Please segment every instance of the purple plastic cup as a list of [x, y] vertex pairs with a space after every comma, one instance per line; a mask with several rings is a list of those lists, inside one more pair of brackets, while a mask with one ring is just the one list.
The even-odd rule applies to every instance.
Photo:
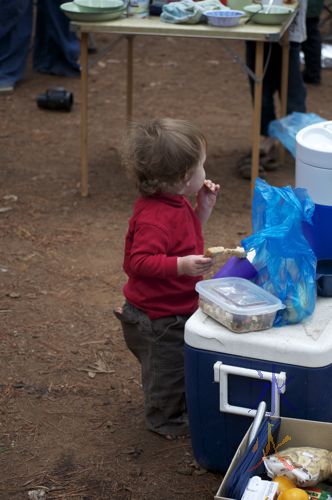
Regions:
[[250, 263], [248, 259], [244, 258], [239, 258], [233, 255], [219, 270], [212, 278], [233, 277], [239, 277], [250, 280], [254, 278], [257, 273], [256, 268]]

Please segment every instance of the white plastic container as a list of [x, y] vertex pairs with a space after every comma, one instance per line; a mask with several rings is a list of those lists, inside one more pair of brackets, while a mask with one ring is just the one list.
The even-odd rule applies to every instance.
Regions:
[[314, 203], [328, 206], [332, 206], [332, 120], [326, 122], [322, 122], [306, 127], [297, 133], [296, 138], [296, 187], [302, 187], [307, 189]]
[[131, 16], [140, 17], [144, 18], [149, 16], [149, 0], [129, 0], [128, 5], [128, 15]]
[[269, 500], [275, 500], [278, 495], [278, 484], [270, 480], [266, 480], [260, 479], [262, 478], [258, 476], [254, 476], [250, 478], [250, 479], [244, 493], [241, 498], [241, 500], [262, 500], [260, 499]]
[[312, 224], [304, 223], [303, 226], [304, 233], [312, 247], [318, 260], [332, 260], [332, 232], [331, 228], [332, 212], [332, 121], [326, 121], [306, 127], [299, 132], [296, 137], [296, 187], [306, 188], [315, 205], [315, 210], [313, 215]]
[[285, 307], [280, 300], [268, 292], [246, 279], [234, 277], [216, 279], [201, 281], [196, 284], [196, 290], [199, 294], [199, 305], [204, 312], [233, 332], [240, 333], [255, 331], [271, 328], [277, 311]]

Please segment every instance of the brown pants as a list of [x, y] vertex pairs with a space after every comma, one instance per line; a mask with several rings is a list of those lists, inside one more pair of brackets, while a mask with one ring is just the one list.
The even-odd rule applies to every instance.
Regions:
[[142, 383], [145, 401], [145, 416], [148, 429], [159, 434], [177, 436], [188, 434], [189, 430], [186, 411], [184, 376], [184, 325], [189, 316], [169, 316], [151, 321], [147, 315], [130, 304], [126, 302], [123, 307], [122, 314], [115, 312], [122, 325], [125, 341], [129, 349], [141, 363]]

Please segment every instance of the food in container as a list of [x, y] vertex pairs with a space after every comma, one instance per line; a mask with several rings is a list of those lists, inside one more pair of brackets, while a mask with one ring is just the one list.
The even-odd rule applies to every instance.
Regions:
[[241, 333], [266, 329], [271, 328], [277, 311], [285, 307], [279, 299], [250, 281], [242, 278], [234, 277], [223, 278], [201, 281], [196, 284], [196, 290], [199, 294], [199, 305], [204, 312], [233, 332]]

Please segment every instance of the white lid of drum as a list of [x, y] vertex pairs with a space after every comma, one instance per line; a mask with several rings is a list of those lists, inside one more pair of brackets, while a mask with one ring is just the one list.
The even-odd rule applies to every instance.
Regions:
[[304, 163], [318, 168], [331, 169], [332, 171], [332, 121], [328, 121], [324, 122], [321, 122], [304, 128], [297, 133], [296, 138], [296, 160], [300, 160]]

